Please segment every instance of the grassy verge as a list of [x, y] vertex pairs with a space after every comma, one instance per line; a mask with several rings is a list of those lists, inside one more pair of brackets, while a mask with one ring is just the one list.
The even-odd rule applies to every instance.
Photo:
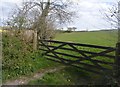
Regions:
[[106, 78], [107, 77], [97, 75], [89, 72], [83, 71], [82, 70], [71, 67], [68, 67], [58, 72], [52, 73], [47, 73], [46, 75], [39, 79], [32, 81], [30, 81], [28, 85], [107, 85], [112, 84], [109, 82], [111, 81]]
[[2, 54], [3, 52], [2, 67], [2, 74], [3, 72], [2, 77], [3, 83], [8, 80], [11, 79], [15, 79], [21, 76], [27, 75], [28, 76], [32, 74], [33, 73], [37, 72], [38, 70], [54, 66], [56, 66], [57, 63], [50, 61], [46, 59], [42, 56], [40, 51], [33, 51], [32, 44], [30, 43], [26, 43], [25, 41], [21, 40], [22, 39], [18, 36], [15, 36], [7, 34], [8, 33], [3, 33], [3, 49]]
[[48, 60], [40, 55], [41, 54], [37, 54], [37, 55], [28, 59], [26, 59], [28, 60], [24, 62], [20, 62], [22, 63], [16, 67], [18, 68], [8, 69], [3, 69], [2, 74], [3, 72], [2, 78], [3, 82], [4, 82], [10, 79], [11, 80], [19, 78], [21, 76], [29, 76], [33, 74], [33, 73], [37, 73], [36, 72], [41, 70], [44, 69], [51, 67], [53, 67], [57, 65], [59, 65], [59, 64]]

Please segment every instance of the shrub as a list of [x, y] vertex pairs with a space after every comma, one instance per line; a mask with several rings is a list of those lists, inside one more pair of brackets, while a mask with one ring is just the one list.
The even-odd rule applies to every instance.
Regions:
[[31, 42], [30, 44], [28, 44], [21, 40], [19, 36], [17, 36], [11, 35], [7, 33], [3, 33], [3, 40], [2, 38], [3, 44], [3, 60], [2, 60], [3, 80], [5, 79], [9, 79], [9, 78], [21, 75], [24, 75], [31, 71], [33, 71], [34, 66], [33, 68], [32, 63], [32, 62], [36, 57], [37, 52], [33, 52], [32, 50], [32, 46]]

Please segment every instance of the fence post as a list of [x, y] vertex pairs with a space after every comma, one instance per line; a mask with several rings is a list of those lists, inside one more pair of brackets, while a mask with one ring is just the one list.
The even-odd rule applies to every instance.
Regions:
[[36, 52], [37, 48], [37, 31], [35, 30], [33, 30], [33, 50], [35, 50]]
[[117, 83], [120, 87], [120, 43], [117, 43], [116, 46], [116, 51], [115, 64], [114, 68], [115, 70], [115, 78], [117, 82]]
[[115, 70], [115, 79], [118, 85], [120, 86], [120, 0], [118, 3], [118, 13], [117, 18], [118, 16], [117, 20], [118, 18], [118, 41], [116, 45], [116, 51], [115, 64], [114, 68]]
[[2, 86], [2, 32], [0, 32], [0, 87]]

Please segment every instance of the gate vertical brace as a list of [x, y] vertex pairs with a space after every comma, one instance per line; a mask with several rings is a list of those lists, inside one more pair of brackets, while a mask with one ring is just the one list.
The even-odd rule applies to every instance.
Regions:
[[116, 51], [115, 64], [114, 68], [115, 70], [115, 78], [118, 85], [120, 86], [120, 0], [118, 3], [118, 15], [117, 13], [118, 19], [117, 17], [118, 21], [118, 40], [116, 46]]

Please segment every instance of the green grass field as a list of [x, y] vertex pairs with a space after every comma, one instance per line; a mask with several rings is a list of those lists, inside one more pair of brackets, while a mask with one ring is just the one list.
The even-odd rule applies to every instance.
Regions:
[[[95, 74], [84, 71], [80, 70], [82, 69], [78, 69], [71, 67], [68, 68], [65, 68], [64, 70], [57, 72], [53, 73], [49, 73], [44, 76], [44, 77], [34, 81], [32, 81], [28, 84], [33, 85], [47, 85], [45, 84], [52, 85], [101, 85], [114, 84], [111, 82], [109, 82], [113, 80], [107, 80], [109, 79], [103, 76], [95, 75]], [[94, 32], [80, 32], [64, 33], [58, 33], [56, 34], [56, 38], [53, 40], [65, 41], [70, 42], [74, 42], [86, 44], [90, 44], [97, 45], [106, 46], [115, 47], [115, 45], [117, 41], [117, 31], [98, 31]], [[109, 62], [112, 60], [101, 57], [98, 57], [96, 58], [104, 61], [109, 61]], [[67, 53], [63, 51], [62, 51], [60, 51], [65, 53]], [[72, 53], [68, 51], [67, 52], [68, 53]], [[90, 50], [92, 51], [92, 49], [89, 49]], [[88, 50], [88, 49], [84, 49], [87, 50]], [[93, 50], [96, 51], [98, 50]], [[78, 54], [73, 54], [76, 55]]]
[[113, 30], [115, 31], [103, 31], [89, 32], [79, 32], [65, 33], [61, 33], [57, 34], [55, 40], [66, 41], [71, 42], [75, 42], [89, 44], [99, 45], [108, 46], [113, 46], [114, 47], [117, 41], [117, 30]]

